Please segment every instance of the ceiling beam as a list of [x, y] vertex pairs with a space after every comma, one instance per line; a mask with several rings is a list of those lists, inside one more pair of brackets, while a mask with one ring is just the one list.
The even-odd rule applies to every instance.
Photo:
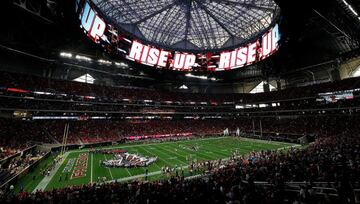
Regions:
[[195, 0], [202, 9], [211, 17], [227, 32], [231, 37], [234, 37], [234, 35], [220, 20], [211, 12], [200, 2], [196, 0]]
[[223, 3], [235, 5], [239, 5], [247, 8], [251, 8], [267, 12], [267, 11], [271, 11], [271, 12], [275, 11], [275, 8], [268, 7], [264, 6], [260, 6], [253, 4], [251, 4], [243, 2], [238, 2], [227, 0], [212, 0], [219, 3]]
[[135, 22], [134, 24], [138, 25], [139, 24], [146, 21], [147, 20], [159, 14], [160, 13], [161, 13], [166, 10], [167, 10], [180, 3], [181, 0], [177, 0], [179, 1], [176, 1], [170, 4], [155, 12], [150, 14], [151, 15], [146, 16], [143, 18]]
[[191, 15], [191, 2], [188, 6], [187, 4], [186, 17], [186, 22], [185, 39], [187, 42], [188, 38], [188, 34], [190, 25]]

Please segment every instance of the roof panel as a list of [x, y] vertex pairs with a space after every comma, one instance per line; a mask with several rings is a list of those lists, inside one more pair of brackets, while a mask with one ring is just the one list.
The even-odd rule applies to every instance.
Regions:
[[176, 44], [182, 41], [187, 41], [197, 46], [202, 50], [223, 49], [223, 45], [232, 37], [235, 37], [244, 41], [259, 34], [269, 27], [273, 20], [275, 15], [279, 11], [278, 7], [273, 0], [179, 0], [156, 0], [152, 1], [144, 0], [93, 0], [97, 7], [110, 18], [116, 22], [120, 27], [125, 24], [130, 24], [138, 27], [142, 35], [137, 37], [141, 40], [149, 41], [157, 45], [169, 47]]

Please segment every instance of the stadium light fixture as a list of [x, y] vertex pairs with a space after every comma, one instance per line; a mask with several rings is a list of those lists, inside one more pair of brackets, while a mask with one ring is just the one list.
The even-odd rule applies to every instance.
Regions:
[[34, 91], [33, 93], [35, 94], [42, 95], [55, 95], [55, 93], [45, 92]]
[[88, 61], [88, 62], [92, 61], [92, 59], [88, 57], [79, 55], [75, 55], [77, 56], [75, 58], [79, 60]]
[[61, 52], [60, 55], [61, 57], [68, 58], [72, 58], [72, 54], [70, 53], [65, 52]]
[[132, 43], [132, 41], [126, 38], [123, 38], [126, 42], [131, 43]]
[[190, 73], [189, 73], [185, 75], [186, 77], [199, 79], [206, 80], [216, 81], [216, 78], [212, 77], [213, 78], [209, 78], [206, 76], [202, 76], [194, 75]]
[[358, 14], [353, 8], [350, 4], [349, 7], [349, 8], [353, 13], [354, 14], [357, 16], [358, 16]]
[[128, 64], [122, 62], [118, 63], [120, 62], [115, 62], [116, 67], [117, 66], [128, 67]]
[[100, 59], [97, 61], [101, 64], [111, 65], [112, 63], [113, 62], [106, 60]]
[[207, 80], [207, 77], [205, 76], [201, 76], [193, 75], [189, 73], [190, 74], [186, 74], [185, 76], [191, 78], [195, 78], [200, 79]]
[[348, 8], [358, 19], [359, 20], [360, 20], [360, 16], [359, 15], [354, 9], [346, 0], [342, 0], [343, 2]]
[[119, 48], [118, 47], [118, 51], [123, 53], [126, 54], [128, 53], [124, 50]]

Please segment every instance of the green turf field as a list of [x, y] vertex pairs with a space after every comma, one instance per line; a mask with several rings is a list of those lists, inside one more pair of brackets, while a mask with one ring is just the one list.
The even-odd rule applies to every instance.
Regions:
[[[149, 179], [156, 179], [162, 178], [161, 167], [166, 166], [172, 167], [181, 166], [186, 170], [188, 163], [186, 159], [190, 157], [199, 161], [206, 161], [227, 158], [236, 150], [241, 154], [245, 154], [254, 151], [277, 149], [295, 145], [293, 144], [278, 142], [271, 142], [241, 138], [225, 137], [218, 137], [216, 138], [211, 138], [171, 142], [144, 144], [123, 144], [114, 146], [102, 147], [97, 149], [124, 149], [131, 153], [136, 153], [145, 156], [158, 157], [156, 162], [147, 167], [149, 172]], [[31, 192], [35, 189], [41, 189], [50, 190], [54, 188], [61, 188], [73, 185], [87, 184], [93, 182], [99, 182], [99, 177], [106, 177], [107, 181], [113, 180], [126, 181], [136, 179], [143, 179], [145, 172], [145, 167], [129, 168], [108, 168], [100, 165], [101, 161], [112, 158], [112, 155], [108, 155], [96, 153], [89, 153], [87, 149], [75, 150], [67, 152], [64, 156], [65, 158], [57, 170], [53, 170], [52, 176], [40, 176], [40, 168], [36, 168], [32, 173], [20, 180], [21, 185], [25, 186], [24, 190]], [[75, 165], [71, 166], [70, 160], [76, 161], [81, 153], [87, 154], [85, 173], [82, 177], [76, 178], [71, 178], [71, 173]], [[40, 166], [45, 164], [52, 160], [54, 157], [53, 154], [50, 158], [40, 163]], [[196, 151], [188, 147], [196, 145], [199, 149]], [[69, 173], [65, 173], [64, 168], [68, 165]], [[35, 180], [30, 179], [38, 173]]]

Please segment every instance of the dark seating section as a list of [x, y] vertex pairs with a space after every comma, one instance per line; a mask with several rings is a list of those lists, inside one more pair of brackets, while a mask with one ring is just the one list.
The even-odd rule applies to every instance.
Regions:
[[335, 82], [330, 82], [303, 87], [290, 88], [278, 91], [265, 93], [253, 94], [199, 94], [175, 92], [170, 92], [147, 89], [103, 86], [99, 85], [92, 85], [83, 83], [45, 78], [34, 76], [10, 73], [8, 72], [0, 72], [0, 87], [11, 88], [17, 88], [34, 91], [49, 91], [57, 93], [65, 93], [70, 95], [93, 96], [109, 99], [128, 99], [133, 101], [140, 100], [166, 101], [193, 102], [224, 103], [222, 102], [237, 102], [241, 101], [246, 102], [256, 102], [282, 100], [296, 98], [313, 97], [318, 93], [322, 93], [332, 91], [337, 91], [349, 89], [359, 88], [360, 86], [359, 78], [351, 78]]
[[[278, 132], [290, 138], [294, 135], [294, 137], [304, 134], [315, 134], [319, 136], [337, 135], [342, 134], [346, 130], [357, 132], [357, 123], [359, 116], [355, 115], [351, 116], [346, 115], [342, 116], [305, 116], [294, 118], [289, 118], [281, 119], [272, 117], [268, 118], [260, 118], [250, 119], [246, 117], [237, 119], [227, 119], [187, 120], [183, 119], [177, 120], [147, 120], [143, 121], [123, 120], [119, 121], [105, 120], [68, 121], [69, 127], [68, 144], [92, 143], [110, 141], [118, 141], [130, 136], [140, 136], [170, 134], [192, 133], [194, 136], [221, 135], [226, 128], [229, 128], [230, 132], [234, 133], [238, 128], [243, 132], [251, 132], [254, 130], [260, 134], [260, 119], [263, 133], [273, 133], [275, 136]], [[48, 143], [55, 144], [61, 142], [64, 132], [64, 128], [67, 121], [50, 120], [42, 121], [29, 121], [9, 119], [0, 119], [1, 130], [0, 135], [1, 158], [4, 158], [36, 143]], [[253, 120], [255, 125], [255, 129], [253, 129]]]

